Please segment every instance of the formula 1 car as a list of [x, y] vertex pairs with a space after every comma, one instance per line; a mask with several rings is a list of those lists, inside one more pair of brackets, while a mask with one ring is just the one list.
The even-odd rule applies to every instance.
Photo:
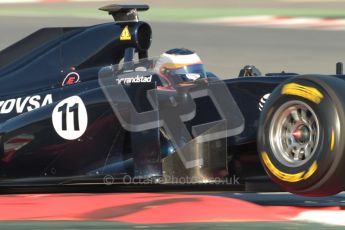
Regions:
[[112, 15], [115, 22], [86, 27], [64, 28], [46, 28], [38, 31], [2, 51], [0, 57], [0, 189], [79, 185], [98, 185], [111, 184], [115, 186], [138, 184], [180, 185], [199, 184], [213, 186], [238, 183], [247, 189], [249, 184], [259, 184], [267, 178], [286, 191], [307, 196], [323, 196], [335, 194], [344, 189], [345, 141], [345, 82], [340, 63], [336, 75], [300, 75], [293, 73], [274, 73], [263, 75], [253, 66], [246, 66], [235, 79], [221, 80], [208, 71], [205, 76], [194, 81], [179, 82], [169, 89], [162, 87], [164, 81], [154, 68], [156, 59], [147, 57], [151, 42], [151, 27], [138, 19], [138, 11], [148, 10], [148, 5], [110, 5], [100, 9]]

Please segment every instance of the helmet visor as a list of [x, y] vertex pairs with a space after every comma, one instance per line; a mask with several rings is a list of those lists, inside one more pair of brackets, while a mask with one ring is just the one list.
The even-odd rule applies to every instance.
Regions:
[[177, 68], [165, 68], [165, 73], [170, 77], [176, 78], [180, 78], [183, 81], [194, 81], [202, 78], [206, 78], [206, 76], [204, 66], [203, 64], [193, 64], [191, 65], [187, 65]]

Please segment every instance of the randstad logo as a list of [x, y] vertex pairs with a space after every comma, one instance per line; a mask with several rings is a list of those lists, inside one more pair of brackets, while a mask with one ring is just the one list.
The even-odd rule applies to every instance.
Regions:
[[148, 76], [149, 77], [141, 76], [137, 75], [136, 77], [132, 77], [116, 79], [118, 84], [124, 84], [141, 83], [148, 83], [152, 82], [152, 75]]

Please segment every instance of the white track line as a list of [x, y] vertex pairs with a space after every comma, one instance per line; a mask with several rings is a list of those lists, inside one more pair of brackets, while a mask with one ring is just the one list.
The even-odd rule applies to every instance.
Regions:
[[312, 210], [310, 211], [306, 211], [302, 212], [296, 217], [291, 220], [300, 221], [304, 221], [308, 222], [325, 224], [341, 226], [345, 226], [345, 211], [329, 211], [331, 210], [325, 211]]
[[222, 25], [250, 27], [254, 26], [257, 27], [286, 28], [306, 28], [317, 29], [340, 30], [345, 30], [345, 19], [336, 19], [318, 18], [296, 17], [283, 17], [263, 15], [264, 16], [258, 16], [236, 17], [230, 17], [213, 19], [203, 20], [199, 21], [202, 23]]

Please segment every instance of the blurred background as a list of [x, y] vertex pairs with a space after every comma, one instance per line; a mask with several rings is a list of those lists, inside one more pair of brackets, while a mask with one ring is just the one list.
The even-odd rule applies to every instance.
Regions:
[[145, 3], [151, 6], [150, 11], [141, 14], [141, 19], [151, 23], [153, 30], [153, 43], [150, 55], [157, 56], [168, 49], [176, 47], [185, 47], [196, 51], [203, 59], [209, 71], [214, 72], [223, 78], [236, 77], [243, 65], [252, 64], [259, 68], [263, 73], [285, 71], [303, 73], [335, 73], [335, 63], [339, 61], [345, 61], [345, 0], [208, 0], [177, 0], [171, 1], [163, 0], [119, 1], [73, 0], [0, 0], [0, 50], [35, 31], [42, 27], [88, 25], [106, 22], [111, 22], [112, 18], [104, 12], [98, 10], [99, 7], [109, 4], [124, 3]]

